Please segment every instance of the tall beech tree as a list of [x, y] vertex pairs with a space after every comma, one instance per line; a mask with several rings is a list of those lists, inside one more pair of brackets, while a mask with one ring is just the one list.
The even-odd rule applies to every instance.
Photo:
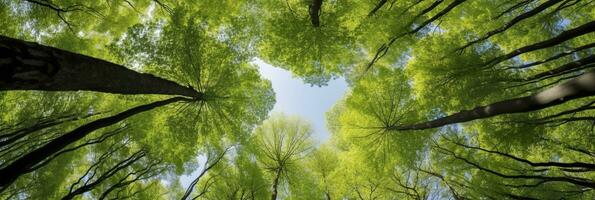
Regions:
[[441, 126], [491, 117], [503, 114], [508, 114], [533, 111], [543, 109], [561, 104], [571, 100], [587, 97], [595, 95], [595, 71], [589, 71], [572, 80], [529, 96], [506, 100], [497, 102], [484, 106], [480, 106], [470, 110], [466, 110], [450, 115], [429, 121], [408, 125], [394, 125], [387, 128], [390, 130], [396, 130], [400, 131], [411, 130], [416, 130], [441, 127]]
[[350, 48], [354, 48], [354, 35], [351, 31], [356, 28], [345, 23], [342, 17], [349, 15], [349, 8], [361, 2], [353, 1], [337, 2], [320, 0], [304, 1], [289, 0], [285, 2], [281, 1], [263, 1], [262, 10], [269, 13], [262, 22], [263, 34], [258, 41], [258, 57], [268, 63], [289, 70], [295, 75], [300, 77], [307, 83], [323, 87], [328, 81], [336, 78], [347, 72], [349, 67], [355, 64], [357, 59], [357, 52], [349, 51]]
[[0, 90], [33, 90], [56, 91], [76, 91], [80, 90], [124, 94], [158, 94], [179, 95], [194, 98], [202, 98], [202, 94], [191, 88], [182, 86], [174, 82], [147, 74], [136, 72], [123, 66], [106, 61], [46, 46], [2, 36], [0, 40], [3, 63], [0, 67], [2, 73]]

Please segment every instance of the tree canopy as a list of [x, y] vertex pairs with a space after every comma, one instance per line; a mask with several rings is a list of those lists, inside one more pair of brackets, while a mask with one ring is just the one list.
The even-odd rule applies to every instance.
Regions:
[[[269, 0], [218, 1], [128, 0], [85, 1], [62, 0], [0, 0], [0, 177], [0, 198], [7, 199], [341, 199], [595, 199], [595, 13], [595, 1], [583, 0]], [[314, 130], [308, 119], [290, 114], [272, 113], [276, 100], [271, 82], [261, 76], [256, 59], [288, 71], [311, 87], [324, 87], [334, 79], [346, 80], [350, 88], [326, 113], [326, 124], [331, 136], [328, 141], [315, 141]]]

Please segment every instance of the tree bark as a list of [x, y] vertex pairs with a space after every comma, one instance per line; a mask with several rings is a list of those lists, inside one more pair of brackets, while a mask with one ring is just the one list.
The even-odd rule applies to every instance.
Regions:
[[273, 181], [272, 190], [271, 200], [276, 200], [278, 195], [278, 186], [281, 174], [281, 168], [280, 168], [276, 170], [275, 177]]
[[43, 146], [24, 155], [15, 161], [0, 170], [0, 189], [5, 188], [15, 181], [20, 176], [29, 172], [29, 169], [34, 167], [37, 164], [43, 162], [45, 158], [49, 157], [58, 152], [69, 145], [74, 143], [96, 130], [115, 124], [122, 121], [131, 116], [163, 106], [177, 102], [190, 100], [188, 98], [180, 97], [174, 97], [168, 99], [138, 106], [125, 111], [113, 116], [102, 118], [83, 125], [55, 139]]
[[320, 25], [320, 21], [319, 17], [320, 17], [321, 8], [323, 1], [324, 0], [311, 0], [311, 4], [309, 6], [309, 13], [312, 25], [315, 27], [319, 27]]
[[506, 100], [494, 103], [484, 106], [480, 106], [470, 110], [464, 110], [448, 116], [425, 122], [415, 124], [390, 127], [386, 128], [390, 130], [404, 131], [409, 130], [420, 130], [434, 128], [452, 124], [464, 122], [506, 114], [529, 112], [539, 110], [561, 104], [571, 100], [595, 95], [595, 71], [590, 71], [574, 79], [567, 82], [529, 96]]
[[154, 76], [150, 74], [140, 73], [129, 69], [123, 66], [99, 59], [39, 44], [6, 37], [0, 35], [0, 90], [32, 90], [55, 91], [90, 91], [121, 94], [153, 94], [180, 95], [194, 98], [201, 97], [201, 93], [189, 87], [184, 87], [175, 82]]

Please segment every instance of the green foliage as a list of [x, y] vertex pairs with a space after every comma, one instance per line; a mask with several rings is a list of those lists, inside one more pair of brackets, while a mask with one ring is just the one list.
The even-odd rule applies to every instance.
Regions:
[[349, 95], [345, 100], [345, 110], [338, 115], [339, 127], [340, 127], [335, 136], [339, 139], [339, 146], [344, 146], [368, 152], [370, 156], [377, 158], [372, 162], [383, 162], [394, 159], [400, 160], [400, 162], [409, 163], [413, 163], [417, 158], [417, 152], [425, 146], [425, 142], [428, 138], [431, 132], [425, 131], [418, 131], [401, 133], [397, 131], [390, 130], [390, 128], [422, 119], [421, 113], [415, 112], [417, 106], [416, 102], [411, 93], [411, 90], [401, 69], [395, 68], [390, 69], [386, 68], [381, 68], [373, 74], [369, 74], [358, 81]]
[[253, 151], [256, 159], [264, 170], [270, 175], [271, 187], [281, 190], [283, 185], [288, 184], [292, 187], [292, 177], [298, 174], [301, 168], [301, 160], [309, 154], [313, 147], [313, 143], [310, 137], [312, 133], [312, 127], [305, 121], [298, 117], [275, 113], [260, 126], [255, 130], [254, 135], [250, 142], [253, 146]]
[[324, 2], [323, 7], [323, 25], [319, 27], [312, 27], [307, 12], [307, 4], [299, 1], [265, 1], [262, 10], [267, 13], [264, 17], [262, 24], [263, 28], [258, 48], [260, 58], [273, 65], [292, 71], [294, 75], [304, 79], [304, 82], [314, 85], [321, 86], [325, 85], [329, 80], [334, 79], [343, 74], [354, 64], [357, 53], [350, 50], [356, 47], [353, 42], [354, 36], [343, 23], [342, 18], [349, 9], [343, 6], [349, 6], [352, 2]]
[[[320, 27], [312, 26], [310, 11], [313, 0], [217, 1], [126, 0], [90, 1], [0, 0], [0, 35], [39, 43], [120, 64], [139, 72], [155, 75], [192, 88], [206, 96], [200, 100], [173, 104], [130, 117], [112, 126], [97, 130], [45, 160], [40, 167], [24, 175], [0, 193], [1, 199], [61, 199], [72, 189], [97, 181], [88, 192], [76, 195], [74, 199], [98, 199], [105, 193], [107, 199], [180, 199], [186, 189], [181, 176], [190, 176], [203, 167], [204, 156], [234, 146], [226, 156], [200, 179], [193, 192], [200, 199], [268, 199], [277, 178], [278, 199], [594, 199], [594, 111], [592, 95], [529, 112], [507, 114], [424, 130], [399, 130], [403, 126], [424, 122], [496, 102], [527, 96], [565, 82], [593, 69], [593, 25], [582, 34], [566, 38], [562, 33], [591, 23], [595, 17], [595, 4], [591, 1], [555, 0], [492, 1], [344, 0], [324, 0], [319, 13]], [[0, 91], [0, 169], [22, 156], [84, 124], [151, 102], [168, 98], [155, 95], [120, 95], [89, 92]], [[312, 127], [300, 117], [269, 113], [276, 102], [271, 82], [260, 77], [258, 67], [250, 62], [259, 59], [290, 72], [312, 86], [323, 86], [335, 78], [344, 77], [351, 87], [345, 96], [326, 112], [326, 122], [332, 137], [328, 142], [318, 145], [311, 139]], [[136, 153], [147, 153], [131, 164], [110, 172], [111, 168]], [[556, 73], [555, 69], [568, 64], [575, 67]], [[0, 63], [4, 63], [7, 53], [0, 56]], [[530, 13], [548, 4], [542, 11]], [[106, 81], [123, 81], [106, 77]], [[141, 172], [153, 165], [145, 175]]]

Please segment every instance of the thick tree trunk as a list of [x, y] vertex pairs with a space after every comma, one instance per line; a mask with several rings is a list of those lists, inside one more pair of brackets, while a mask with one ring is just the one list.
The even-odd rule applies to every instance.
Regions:
[[533, 111], [542, 109], [561, 104], [571, 100], [595, 95], [595, 71], [590, 71], [574, 79], [567, 82], [537, 93], [529, 96], [501, 101], [484, 106], [480, 106], [470, 110], [464, 110], [448, 116], [425, 122], [409, 125], [390, 127], [387, 129], [400, 131], [411, 130], [420, 130], [440, 127], [447, 125], [491, 117], [503, 114], [519, 113]]
[[178, 95], [196, 98], [203, 95], [191, 88], [182, 86], [172, 81], [157, 77], [150, 74], [140, 73], [107, 61], [34, 43], [6, 37], [0, 35], [0, 90], [32, 90], [55, 91], [76, 91], [80, 90], [122, 94], [155, 94]]
[[115, 124], [122, 121], [127, 118], [140, 113], [151, 110], [155, 108], [181, 101], [188, 101], [188, 98], [180, 97], [174, 97], [168, 99], [138, 106], [120, 113], [116, 115], [96, 120], [81, 126], [55, 139], [43, 146], [24, 155], [0, 170], [0, 189], [5, 188], [15, 181], [20, 176], [29, 172], [29, 169], [33, 168], [36, 164], [41, 163], [45, 159], [58, 152], [69, 145], [74, 143], [83, 138], [93, 131]]
[[276, 200], [278, 195], [278, 186], [281, 174], [281, 168], [280, 168], [275, 172], [275, 176], [273, 181], [272, 190], [273, 190], [271, 196], [271, 200]]
[[321, 8], [323, 1], [324, 0], [311, 0], [311, 4], [309, 6], [309, 13], [312, 25], [315, 27], [319, 27], [320, 25], [320, 21], [319, 17], [320, 17]]

